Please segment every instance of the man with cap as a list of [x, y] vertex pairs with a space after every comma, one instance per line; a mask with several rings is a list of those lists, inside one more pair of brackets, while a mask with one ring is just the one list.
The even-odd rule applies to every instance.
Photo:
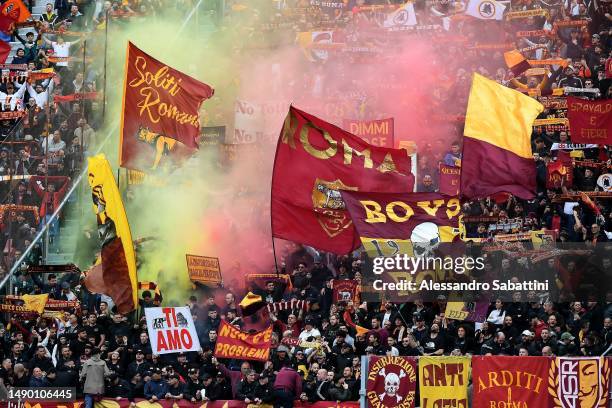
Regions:
[[196, 368], [191, 368], [188, 370], [185, 394], [184, 398], [192, 402], [197, 402], [195, 401], [201, 400], [200, 393], [202, 386], [202, 382], [205, 382], [205, 379], [210, 381], [211, 377], [209, 373], [203, 374], [202, 381], [200, 381], [199, 376], [199, 370]]
[[151, 379], [145, 383], [144, 390], [144, 395], [147, 400], [151, 403], [153, 403], [164, 399], [167, 392], [167, 386], [166, 382], [161, 379], [161, 369], [156, 369], [151, 371]]
[[575, 338], [572, 334], [568, 332], [562, 333], [558, 342], [558, 349], [556, 355], [559, 356], [571, 356], [576, 354], [577, 350], [576, 344], [574, 342]]
[[325, 281], [333, 276], [331, 272], [327, 266], [323, 262], [323, 257], [318, 254], [314, 256], [314, 261], [313, 266], [310, 272], [311, 277], [311, 285], [315, 287], [320, 290], [324, 287]]
[[127, 371], [127, 378], [131, 378], [137, 373], [144, 374], [144, 372], [149, 371], [151, 368], [150, 364], [145, 360], [144, 350], [138, 348], [135, 353], [135, 361], [131, 362], [128, 366]]
[[80, 375], [81, 380], [84, 380], [83, 390], [86, 408], [93, 408], [94, 402], [94, 398], [100, 398], [104, 393], [105, 376], [106, 377], [110, 376], [111, 372], [108, 368], [105, 361], [100, 359], [100, 350], [96, 348], [92, 350], [92, 356], [83, 365]]
[[310, 316], [308, 316], [304, 321], [304, 328], [300, 334], [298, 338], [302, 341], [307, 341], [308, 337], [312, 337], [316, 338], [321, 337], [321, 333], [318, 329], [314, 327], [314, 319]]
[[186, 353], [182, 352], [180, 352], [177, 356], [177, 360], [176, 362], [172, 364], [174, 368], [176, 373], [178, 373], [185, 380], [188, 376], [189, 364]]
[[534, 333], [528, 330], [524, 330], [521, 334], [521, 340], [519, 344], [515, 347], [515, 351], [517, 355], [521, 348], [527, 350], [528, 355], [535, 356], [539, 354], [539, 353], [533, 340], [534, 338]]
[[114, 373], [109, 376], [109, 383], [106, 391], [105, 396], [106, 397], [114, 398], [118, 400], [124, 398], [132, 398], [131, 389], [129, 383], [125, 380], [119, 377], [117, 374]]
[[269, 381], [269, 377], [266, 375], [260, 375], [257, 381], [254, 392], [254, 402], [257, 404], [271, 404], [274, 400], [274, 395], [272, 387]]
[[274, 390], [274, 396], [276, 400], [275, 404], [275, 408], [289, 408], [293, 407], [294, 399], [302, 394], [302, 378], [296, 371], [296, 370], [290, 367], [284, 367], [278, 372], [273, 386]]
[[279, 371], [282, 367], [287, 366], [292, 366], [291, 354], [287, 346], [281, 344], [276, 348], [276, 352], [272, 355], [271, 359], [273, 366], [273, 371]]
[[171, 374], [168, 378], [167, 383], [167, 388], [165, 398], [171, 400], [179, 400], [184, 398], [185, 393], [186, 389], [184, 384], [179, 381], [179, 375], [175, 374]]
[[[224, 400], [235, 399], [232, 388], [234, 384], [230, 384], [227, 377], [222, 373], [218, 372], [212, 383], [209, 392], [209, 388], [206, 388], [205, 395], [202, 395], [203, 400], [205, 397], [212, 401], [219, 400]], [[204, 388], [201, 392], [204, 393]]]

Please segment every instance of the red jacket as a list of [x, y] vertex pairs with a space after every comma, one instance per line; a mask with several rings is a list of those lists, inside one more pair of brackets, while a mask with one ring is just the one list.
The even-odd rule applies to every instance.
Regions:
[[299, 397], [302, 392], [302, 379], [300, 375], [293, 368], [287, 367], [282, 367], [278, 373], [275, 380], [274, 385], [274, 389], [284, 389], [293, 393], [294, 396]]
[[39, 212], [41, 219], [44, 218], [47, 213], [47, 203], [51, 200], [53, 204], [54, 211], [58, 208], [65, 193], [68, 187], [70, 179], [69, 177], [61, 176], [49, 176], [47, 180], [54, 182], [58, 180], [62, 180], [62, 186], [53, 193], [50, 193], [38, 184], [37, 181], [45, 182], [46, 176], [32, 176], [30, 179], [30, 184], [37, 195], [42, 199]]

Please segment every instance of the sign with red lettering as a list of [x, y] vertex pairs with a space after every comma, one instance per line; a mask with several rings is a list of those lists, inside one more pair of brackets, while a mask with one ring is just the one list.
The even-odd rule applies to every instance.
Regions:
[[375, 146], [393, 148], [394, 146], [394, 118], [389, 118], [387, 119], [369, 121], [351, 120], [345, 119], [343, 125], [344, 129], [353, 134], [359, 137], [368, 143]]
[[608, 145], [612, 144], [612, 99], [608, 99], [599, 101], [590, 101], [573, 97], [568, 97], [568, 115], [570, 126], [572, 143], [580, 143], [604, 145]]
[[417, 372], [416, 359], [412, 357], [394, 356], [387, 356], [383, 357], [375, 356], [370, 357], [366, 389], [367, 389], [366, 400], [368, 408], [389, 408], [393, 407], [402, 408], [410, 408], [415, 407]]
[[214, 356], [217, 358], [224, 358], [244, 360], [267, 361], [269, 358], [271, 342], [272, 326], [262, 331], [251, 333], [244, 332], [237, 328], [222, 320], [218, 329], [218, 333]]
[[219, 259], [215, 257], [211, 257], [191, 255], [187, 254], [186, 256], [187, 266], [189, 277], [192, 282], [198, 282], [209, 285], [216, 285], [221, 284], [222, 280], [220, 269]]
[[503, 406], [530, 407], [548, 407], [553, 406], [548, 390], [549, 382], [549, 369], [551, 365], [552, 359], [548, 357], [525, 357], [517, 358], [513, 356], [473, 356], [472, 361], [473, 395], [473, 403], [475, 407]]
[[145, 308], [145, 313], [148, 333], [151, 343], [153, 354], [157, 355], [171, 353], [197, 351], [201, 349], [190, 310], [187, 306], [182, 307], [169, 307]]

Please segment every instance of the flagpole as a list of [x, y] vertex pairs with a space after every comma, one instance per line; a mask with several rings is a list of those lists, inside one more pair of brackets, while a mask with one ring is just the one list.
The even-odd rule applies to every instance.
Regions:
[[272, 234], [271, 238], [272, 242], [273, 256], [274, 258], [275, 270], [278, 278], [279, 274], [280, 276], [279, 272], [277, 260], [276, 255], [275, 244], [274, 237]]
[[107, 103], [107, 60], [108, 38], [109, 14], [110, 9], [107, 9], [105, 15], [106, 13], [105, 20], [105, 35], [104, 54], [104, 58], [103, 81], [103, 100], [102, 115], [105, 120], [106, 105]]

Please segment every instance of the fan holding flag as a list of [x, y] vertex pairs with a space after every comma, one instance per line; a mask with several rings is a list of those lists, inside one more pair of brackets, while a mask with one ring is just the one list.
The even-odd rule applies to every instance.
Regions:
[[12, 34], [15, 28], [16, 23], [22, 23], [28, 20], [32, 16], [21, 0], [9, 0], [4, 2], [0, 8], [0, 62], [5, 63], [10, 53], [11, 49], [10, 43]]

